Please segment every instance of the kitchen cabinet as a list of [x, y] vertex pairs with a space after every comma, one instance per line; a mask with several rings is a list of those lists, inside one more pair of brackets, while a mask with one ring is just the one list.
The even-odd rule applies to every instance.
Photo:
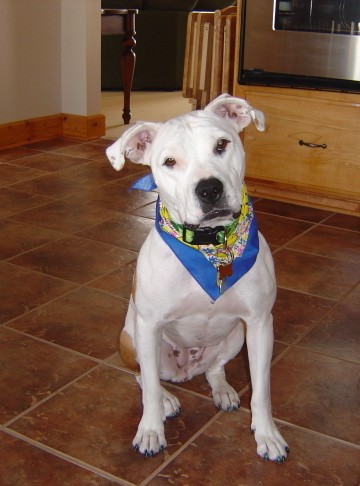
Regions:
[[240, 43], [239, 31], [241, 8], [241, 2], [238, 2], [235, 62], [234, 96], [246, 99], [248, 103], [264, 113], [267, 127], [265, 132], [258, 132], [253, 124], [246, 128], [242, 134], [247, 166], [247, 182], [250, 193], [256, 196], [261, 196], [335, 211], [360, 215], [360, 94], [346, 92], [309, 89], [246, 85], [239, 84], [237, 78]]

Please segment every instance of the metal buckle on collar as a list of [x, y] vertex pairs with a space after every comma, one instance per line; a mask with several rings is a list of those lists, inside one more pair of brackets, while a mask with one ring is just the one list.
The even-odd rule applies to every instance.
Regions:
[[209, 244], [218, 245], [224, 243], [226, 240], [226, 230], [224, 226], [218, 226], [214, 228], [208, 227], [201, 228], [194, 231], [184, 226], [183, 229], [182, 240], [186, 243], [194, 245], [211, 245]]

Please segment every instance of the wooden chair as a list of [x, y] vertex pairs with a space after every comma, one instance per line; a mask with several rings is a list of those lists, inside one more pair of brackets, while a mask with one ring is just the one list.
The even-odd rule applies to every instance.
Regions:
[[236, 7], [229, 7], [215, 12], [191, 12], [188, 17], [183, 83], [183, 96], [190, 99], [193, 109], [198, 109], [202, 108], [218, 95], [225, 92], [232, 94], [233, 88], [236, 24]]
[[134, 73], [136, 56], [133, 50], [136, 44], [135, 37], [135, 16], [139, 10], [131, 9], [103, 9], [101, 12], [101, 35], [123, 35], [121, 42], [122, 44], [122, 52], [120, 60], [123, 84], [124, 98], [123, 119], [125, 124], [129, 124], [131, 119], [131, 115], [130, 100]]

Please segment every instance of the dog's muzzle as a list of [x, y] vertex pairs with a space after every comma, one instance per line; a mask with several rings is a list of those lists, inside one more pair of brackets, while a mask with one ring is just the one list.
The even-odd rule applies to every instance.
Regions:
[[224, 218], [232, 215], [232, 211], [226, 207], [226, 202], [224, 196], [224, 187], [222, 182], [218, 179], [212, 176], [211, 178], [203, 179], [199, 181], [195, 188], [195, 193], [200, 203], [201, 209], [204, 215], [203, 221], [208, 221], [219, 218]]

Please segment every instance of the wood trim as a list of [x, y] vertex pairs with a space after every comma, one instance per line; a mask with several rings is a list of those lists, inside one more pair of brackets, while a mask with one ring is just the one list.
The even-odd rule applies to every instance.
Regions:
[[62, 114], [37, 118], [36, 118], [0, 125], [0, 149], [8, 148], [23, 145], [37, 141], [41, 141], [58, 137], [61, 137], [63, 133], [63, 127]]
[[62, 137], [84, 140], [91, 140], [105, 135], [105, 117], [101, 114], [89, 116], [83, 116], [68, 114], [63, 114], [59, 114], [19, 121], [0, 125], [0, 149], [10, 148], [36, 142]]
[[259, 178], [246, 177], [246, 183], [250, 194], [254, 197], [262, 197], [290, 203], [312, 207], [316, 207], [320, 209], [359, 216], [360, 214], [360, 202], [359, 195], [349, 193], [348, 195], [331, 193], [329, 190], [327, 193], [317, 191], [315, 187], [313, 190], [310, 186], [302, 187], [298, 185], [285, 184], [272, 181], [257, 179]]
[[101, 136], [105, 135], [105, 116], [100, 114], [99, 115], [85, 116], [74, 115], [68, 114], [63, 114], [63, 136], [69, 138], [84, 140], [89, 140], [101, 137]]

